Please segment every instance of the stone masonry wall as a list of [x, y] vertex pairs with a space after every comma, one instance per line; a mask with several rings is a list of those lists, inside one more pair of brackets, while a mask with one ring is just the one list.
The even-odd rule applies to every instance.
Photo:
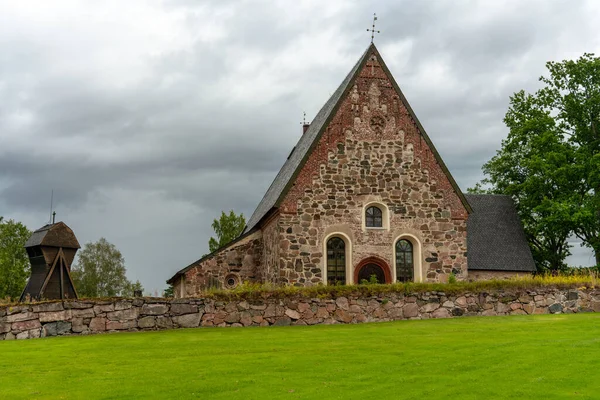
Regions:
[[279, 280], [279, 241], [280, 235], [279, 228], [279, 216], [277, 216], [262, 227], [263, 237], [263, 256], [261, 268], [261, 283], [272, 283], [277, 284]]
[[469, 270], [468, 279], [473, 281], [486, 280], [500, 280], [513, 279], [517, 277], [526, 277], [531, 276], [531, 273], [524, 272], [508, 271], [497, 271], [475, 270]]
[[[280, 206], [281, 251], [280, 256], [280, 283], [304, 286], [325, 281], [324, 240], [333, 233], [342, 233], [351, 241], [352, 253], [347, 256], [351, 261], [348, 283], [353, 283], [354, 270], [365, 259], [375, 257], [385, 263], [394, 275], [394, 243], [404, 234], [418, 251], [417, 240], [421, 245], [420, 261], [421, 268], [418, 274], [423, 281], [445, 281], [452, 272], [461, 280], [467, 278], [466, 210], [423, 137], [378, 60], [377, 55], [372, 55], [324, 133]], [[389, 211], [389, 226], [383, 229], [365, 229], [363, 223], [364, 205], [375, 202], [386, 206]]]
[[208, 299], [156, 299], [152, 298], [118, 299], [104, 301], [80, 300], [62, 301], [14, 306], [0, 306], [0, 340], [23, 339], [63, 335], [72, 335], [124, 331], [140, 331], [200, 327], [224, 327], [300, 325], [377, 322], [408, 319], [448, 318], [464, 316], [488, 316], [499, 315], [600, 312], [600, 290], [546, 289], [513, 291], [509, 290], [451, 295], [440, 292], [428, 292], [410, 295], [399, 293], [388, 293], [371, 296], [352, 295], [330, 299], [299, 297], [227, 301]]
[[232, 277], [238, 285], [241, 281], [262, 282], [261, 269], [263, 254], [263, 240], [261, 231], [257, 231], [215, 254], [209, 258], [204, 260], [185, 272], [184, 282], [177, 280], [174, 284], [174, 292], [177, 297], [196, 297], [201, 290], [210, 287], [227, 287], [227, 280]]

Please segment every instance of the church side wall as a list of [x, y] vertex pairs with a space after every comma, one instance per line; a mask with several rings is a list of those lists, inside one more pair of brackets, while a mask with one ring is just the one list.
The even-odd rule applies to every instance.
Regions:
[[[438, 282], [447, 280], [451, 272], [459, 279], [467, 279], [466, 210], [383, 70], [375, 59], [368, 62], [297, 177], [294, 185], [280, 206], [281, 250], [280, 264], [282, 283], [308, 285], [325, 281], [325, 240], [335, 234], [344, 238], [347, 251], [346, 262], [351, 264], [347, 271], [347, 283], [354, 283], [354, 272], [363, 260], [370, 258], [378, 259], [387, 265], [394, 277], [394, 245], [399, 238], [405, 238], [412, 243], [419, 268], [415, 275], [415, 280]], [[371, 229], [363, 227], [365, 206], [372, 203], [379, 206], [387, 217], [383, 228]]]
[[183, 281], [178, 278], [174, 284], [174, 292], [177, 297], [187, 297], [198, 296], [203, 289], [214, 287], [219, 288], [228, 287], [227, 281], [231, 278], [238, 284], [245, 281], [254, 282], [261, 282], [261, 266], [263, 259], [263, 233], [259, 230], [204, 260], [185, 272]]
[[512, 279], [518, 277], [530, 277], [533, 275], [528, 272], [504, 271], [497, 271], [475, 270], [469, 270], [468, 277], [469, 280], [499, 280]]

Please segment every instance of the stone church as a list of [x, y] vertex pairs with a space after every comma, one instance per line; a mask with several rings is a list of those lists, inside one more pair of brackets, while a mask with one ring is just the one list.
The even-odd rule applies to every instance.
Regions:
[[233, 288], [244, 281], [298, 286], [352, 284], [375, 278], [380, 283], [414, 281], [445, 282], [452, 273], [458, 280], [502, 278], [535, 272], [534, 262], [512, 200], [501, 195], [469, 195], [462, 192], [392, 76], [375, 45], [371, 44], [304, 132], [249, 220], [242, 234], [227, 245], [182, 269], [169, 279], [176, 297], [192, 296], [209, 287]]

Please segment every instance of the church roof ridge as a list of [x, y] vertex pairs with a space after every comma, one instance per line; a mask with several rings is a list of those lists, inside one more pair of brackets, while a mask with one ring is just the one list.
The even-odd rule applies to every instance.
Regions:
[[436, 149], [386, 65], [374, 43], [370, 44], [337, 89], [331, 96], [314, 118], [307, 131], [300, 138], [294, 150], [288, 158], [276, 176], [247, 223], [244, 233], [249, 231], [258, 226], [263, 219], [274, 207], [278, 207], [290, 188], [305, 162], [318, 142], [323, 132], [339, 108], [345, 94], [352, 86], [371, 54], [375, 53], [378, 57], [379, 62], [418, 128], [420, 133], [431, 150], [443, 171], [448, 178], [456, 193], [468, 212], [472, 212], [472, 208], [449, 171]]

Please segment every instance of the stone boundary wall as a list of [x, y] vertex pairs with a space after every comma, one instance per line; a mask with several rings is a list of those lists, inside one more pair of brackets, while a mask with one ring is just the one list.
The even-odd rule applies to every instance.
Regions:
[[429, 292], [407, 295], [400, 293], [384, 293], [373, 296], [352, 295], [330, 299], [299, 297], [226, 301], [211, 299], [167, 299], [145, 298], [102, 300], [78, 300], [50, 302], [25, 305], [0, 306], [0, 340], [37, 338], [61, 335], [80, 335], [119, 331], [140, 331], [200, 327], [226, 327], [303, 325], [376, 322], [409, 319], [448, 318], [464, 316], [491, 316], [498, 315], [600, 312], [600, 289], [555, 289], [545, 288], [534, 290], [504, 290], [452, 295], [441, 292]]

